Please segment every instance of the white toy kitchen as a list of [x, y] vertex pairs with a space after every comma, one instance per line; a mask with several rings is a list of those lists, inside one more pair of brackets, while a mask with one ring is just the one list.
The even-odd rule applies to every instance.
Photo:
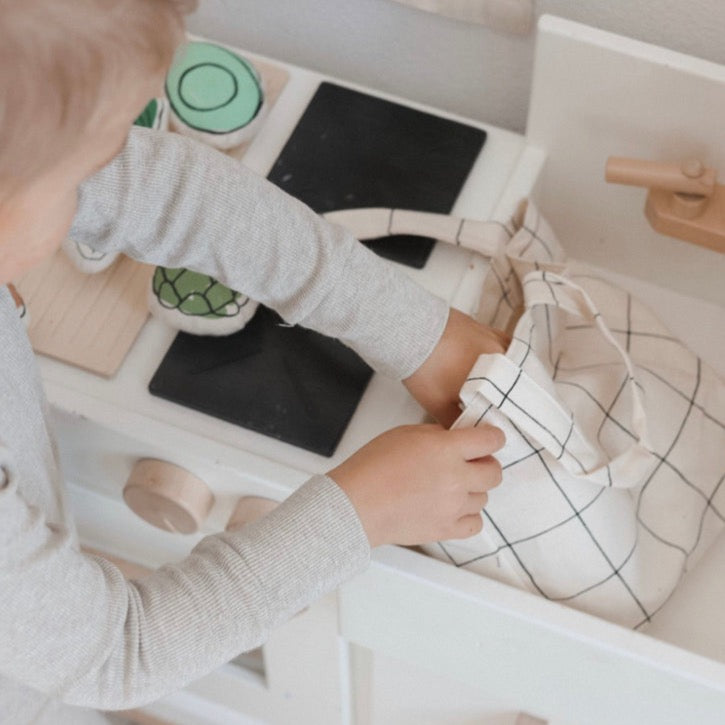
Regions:
[[[725, 564], [725, 540], [721, 536], [645, 632], [635, 632], [406, 549], [393, 546], [374, 551], [370, 569], [279, 628], [262, 647], [134, 715], [181, 725], [266, 722], [282, 725], [356, 723], [554, 723], [562, 725], [725, 723], [725, 580], [718, 569]], [[362, 205], [429, 205], [424, 210], [506, 225], [522, 198], [533, 198], [572, 257], [584, 261], [649, 304], [678, 337], [723, 375], [725, 254], [655, 233], [643, 213], [645, 191], [604, 182], [607, 157], [622, 156], [673, 163], [695, 158], [725, 173], [722, 121], [725, 116], [725, 67], [545, 15], [539, 23], [529, 116], [525, 136], [235, 49], [255, 63], [277, 67], [285, 76], [273, 105], [239, 159], [259, 174], [271, 175], [309, 109], [324, 114], [367, 98], [396, 113], [422, 115], [435, 124], [435, 151], [466, 156], [450, 179], [435, 179], [419, 199], [371, 199]], [[83, 545], [128, 563], [130, 573], [183, 557], [205, 534], [223, 530], [233, 514], [242, 521], [268, 502], [280, 501], [313, 473], [329, 470], [375, 435], [398, 424], [422, 421], [423, 413], [400, 384], [363, 371], [347, 420], [337, 421], [324, 442], [303, 440], [311, 427], [281, 435], [264, 421], [241, 422], [184, 399], [184, 379], [172, 393], [158, 374], [177, 333], [155, 318], [148, 318], [114, 375], [105, 377], [41, 354], [41, 370], [58, 428], [61, 453]], [[187, 528], [142, 520], [125, 502], [122, 493], [138, 462], [150, 459], [186, 470], [203, 493], [182, 516]], [[482, 258], [460, 248], [432, 242], [412, 261], [387, 254], [414, 278], [465, 312], [475, 312], [487, 265]], [[290, 382], [301, 408], [309, 404], [303, 380]], [[420, 182], [424, 170], [404, 166], [404, 172]], [[331, 211], [339, 202], [322, 200], [316, 211]], [[229, 360], [207, 364], [217, 373]], [[424, 200], [432, 195], [441, 204], [434, 209]]]

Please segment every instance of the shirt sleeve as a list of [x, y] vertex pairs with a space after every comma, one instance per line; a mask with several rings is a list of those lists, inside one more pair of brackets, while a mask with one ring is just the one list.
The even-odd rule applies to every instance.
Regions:
[[166, 565], [143, 579], [129, 581], [108, 561], [79, 552], [66, 528], [48, 522], [39, 509], [26, 501], [9, 453], [0, 446], [0, 666], [2, 675], [73, 705], [106, 709], [123, 709], [146, 703], [175, 690], [260, 643], [274, 627], [369, 564], [370, 550], [364, 530], [346, 494], [329, 477], [315, 476], [266, 517], [235, 532], [207, 536], [180, 564]]
[[122, 152], [110, 164], [84, 182], [79, 191], [79, 205], [71, 232], [72, 238], [102, 252], [120, 251], [145, 262], [170, 267], [185, 267], [207, 274], [275, 310], [290, 324], [299, 324], [339, 339], [360, 354], [374, 369], [397, 379], [407, 378], [426, 360], [441, 337], [449, 312], [445, 301], [425, 290], [395, 265], [378, 257], [342, 228], [328, 223], [307, 207], [231, 157], [183, 136], [134, 127]]

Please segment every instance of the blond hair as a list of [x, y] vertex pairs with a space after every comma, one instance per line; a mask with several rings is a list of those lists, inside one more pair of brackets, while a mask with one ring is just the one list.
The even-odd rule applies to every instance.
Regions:
[[56, 163], [112, 112], [114, 94], [145, 74], [162, 72], [171, 62], [175, 48], [183, 38], [182, 13], [193, 8], [188, 0], [0, 0], [0, 187], [4, 193], [25, 183]]

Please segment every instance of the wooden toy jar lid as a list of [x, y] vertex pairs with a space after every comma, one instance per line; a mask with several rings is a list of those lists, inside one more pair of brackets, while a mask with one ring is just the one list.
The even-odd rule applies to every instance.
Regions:
[[123, 497], [129, 507], [138, 515], [149, 523], [163, 530], [179, 533], [188, 534], [197, 532], [209, 513], [214, 502], [213, 494], [205, 482], [185, 469], [174, 464], [156, 459], [142, 459], [135, 464], [124, 488]]

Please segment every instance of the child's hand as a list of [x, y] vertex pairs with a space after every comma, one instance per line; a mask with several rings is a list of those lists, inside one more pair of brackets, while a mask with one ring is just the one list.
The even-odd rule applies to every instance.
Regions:
[[491, 455], [504, 445], [504, 435], [499, 429], [489, 426], [449, 431], [436, 424], [424, 424], [398, 427], [377, 437], [328, 474], [347, 494], [357, 511], [372, 547], [388, 543], [411, 545], [452, 538], [465, 538], [479, 532], [483, 526], [480, 512], [487, 501], [487, 491], [501, 482], [501, 466]]
[[445, 427], [449, 427], [459, 415], [458, 398], [459, 391], [476, 360], [482, 354], [503, 353], [510, 343], [510, 337], [503, 332], [483, 325], [458, 310], [451, 309], [448, 322], [440, 341], [429, 357], [414, 374], [403, 381], [409, 391], [418, 402]]

